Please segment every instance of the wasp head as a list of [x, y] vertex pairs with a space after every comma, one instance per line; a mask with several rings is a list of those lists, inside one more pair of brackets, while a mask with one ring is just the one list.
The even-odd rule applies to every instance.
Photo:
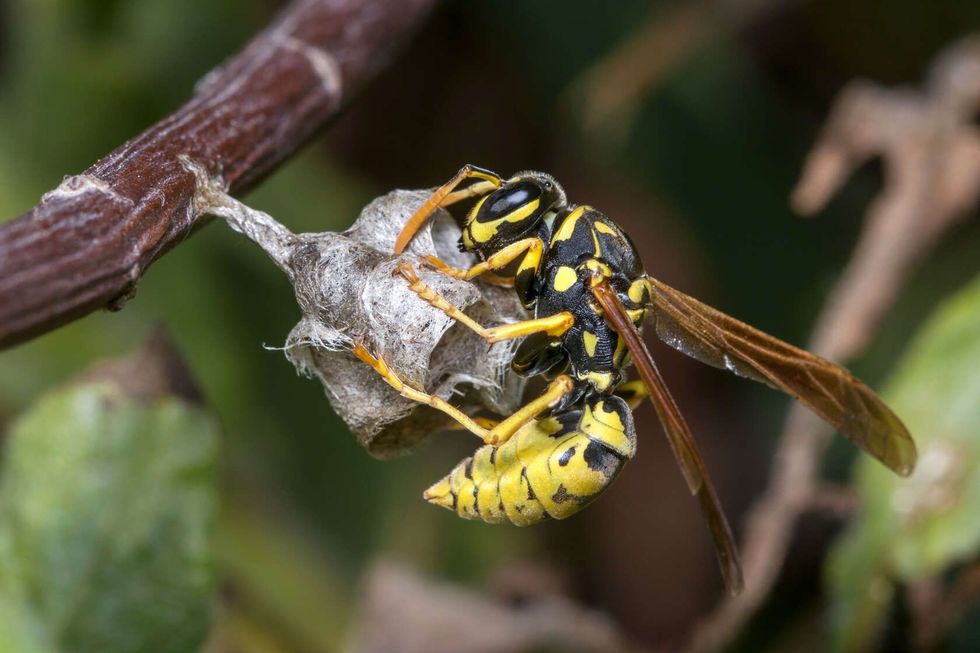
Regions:
[[513, 176], [497, 189], [481, 198], [468, 213], [460, 242], [460, 249], [464, 251], [476, 251], [483, 255], [489, 255], [517, 241], [534, 235], [544, 222], [554, 217], [558, 210], [567, 203], [565, 192], [554, 178], [544, 173], [529, 170]]

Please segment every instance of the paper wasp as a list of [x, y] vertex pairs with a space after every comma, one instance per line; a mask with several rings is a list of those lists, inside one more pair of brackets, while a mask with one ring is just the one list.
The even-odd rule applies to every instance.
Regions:
[[[845, 436], [899, 474], [909, 475], [916, 461], [915, 444], [903, 424], [872, 390], [839, 366], [783, 342], [710, 307], [647, 275], [629, 237], [611, 220], [593, 207], [570, 204], [559, 183], [546, 173], [527, 171], [505, 179], [488, 170], [468, 165], [431, 195], [406, 223], [393, 248], [398, 255], [436, 209], [475, 199], [463, 223], [459, 249], [476, 254], [480, 262], [467, 270], [453, 268], [431, 256], [424, 263], [451, 276], [469, 280], [480, 276], [492, 283], [512, 285], [533, 319], [488, 328], [480, 325], [426, 286], [408, 263], [398, 269], [419, 296], [492, 342], [526, 336], [514, 355], [513, 369], [524, 376], [543, 374], [552, 381], [544, 393], [499, 423], [470, 418], [443, 400], [405, 385], [385, 364], [359, 345], [355, 352], [406, 397], [434, 406], [485, 440], [485, 445], [426, 492], [425, 497], [468, 518], [522, 524], [572, 515], [605, 488], [635, 451], [635, 433], [629, 404], [649, 395], [691, 492], [697, 496], [714, 541], [726, 585], [733, 594], [742, 588], [742, 574], [733, 537], [694, 439], [639, 333], [646, 318], [653, 316], [657, 335], [667, 344], [700, 361], [767, 384], [796, 398]], [[643, 383], [625, 382], [624, 369], [633, 362]]]

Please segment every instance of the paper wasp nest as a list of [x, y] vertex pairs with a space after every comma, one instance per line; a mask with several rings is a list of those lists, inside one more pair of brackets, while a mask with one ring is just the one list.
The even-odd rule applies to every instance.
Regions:
[[301, 374], [319, 379], [333, 408], [370, 453], [381, 458], [403, 452], [430, 433], [448, 427], [448, 418], [430, 408], [402, 398], [376, 372], [349, 353], [355, 341], [386, 361], [406, 383], [444, 398], [462, 393], [464, 410], [488, 409], [500, 414], [510, 414], [519, 404], [524, 382], [510, 371], [513, 343], [500, 343], [490, 349], [484, 340], [416, 296], [394, 269], [403, 259], [411, 262], [428, 285], [480, 322], [493, 325], [526, 317], [513, 291], [484, 284], [456, 280], [418, 265], [420, 255], [434, 254], [453, 266], [467, 267], [476, 261], [456, 249], [460, 231], [446, 212], [440, 210], [402, 256], [391, 255], [395, 239], [405, 221], [429, 195], [430, 191], [393, 191], [369, 203], [351, 228], [344, 232], [294, 234], [271, 217], [230, 198], [193, 163], [184, 162], [199, 177], [195, 210], [224, 218], [232, 228], [254, 240], [290, 278], [303, 317], [286, 338], [284, 353]]

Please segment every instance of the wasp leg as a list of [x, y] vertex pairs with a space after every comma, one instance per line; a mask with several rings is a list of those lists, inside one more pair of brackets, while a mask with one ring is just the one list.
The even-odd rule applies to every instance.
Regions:
[[544, 246], [540, 238], [533, 237], [517, 241], [505, 247], [489, 257], [484, 261], [466, 269], [451, 267], [434, 256], [430, 255], [423, 257], [425, 263], [447, 275], [462, 280], [469, 280], [486, 273], [503, 269], [522, 256], [526, 256], [517, 274], [522, 270], [536, 270], [540, 261]]
[[[471, 419], [477, 424], [488, 431], [492, 429], [499, 424], [500, 420], [482, 416], [476, 416]], [[456, 430], [460, 430], [466, 428], [454, 420], [449, 420], [441, 429], [451, 431]]]
[[640, 403], [650, 394], [643, 381], [638, 379], [632, 381], [626, 382], [617, 387], [613, 394], [620, 397], [627, 403], [631, 410], [635, 410]]
[[469, 280], [481, 275], [504, 269], [516, 260], [520, 261], [514, 274], [514, 287], [525, 306], [529, 306], [533, 300], [532, 293], [533, 282], [539, 270], [544, 250], [544, 243], [540, 238], [530, 237], [510, 244], [481, 262], [466, 270], [451, 267], [431, 256], [425, 257], [424, 261], [447, 275], [464, 280]]
[[561, 375], [554, 379], [540, 396], [529, 402], [492, 428], [484, 438], [484, 443], [496, 446], [502, 444], [508, 440], [523, 426], [535, 418], [541, 413], [560, 402], [572, 390], [574, 383], [568, 375]]
[[397, 271], [408, 280], [410, 289], [428, 303], [469, 328], [491, 343], [497, 342], [542, 332], [555, 337], [563, 335], [574, 323], [574, 316], [566, 311], [550, 316], [492, 327], [484, 327], [471, 318], [421, 281], [413, 268], [406, 262], [398, 266]]
[[574, 317], [571, 312], [565, 311], [554, 315], [486, 328], [482, 327], [483, 331], [482, 335], [490, 344], [538, 333], [544, 333], [549, 336], [558, 337], [564, 334], [574, 323]]
[[[428, 255], [422, 258], [426, 265], [440, 271], [449, 276], [456, 278], [464, 278], [468, 271], [450, 266], [434, 255]], [[501, 276], [490, 272], [485, 272], [482, 276], [482, 280], [487, 283], [500, 287], [509, 288], [513, 288], [515, 284], [514, 278]]]
[[428, 405], [446, 414], [462, 427], [480, 437], [485, 443], [496, 446], [505, 442], [525, 424], [550, 407], [556, 404], [573, 389], [572, 379], [565, 375], [557, 377], [539, 397], [526, 404], [504, 420], [494, 423], [490, 429], [484, 427], [493, 421], [485, 418], [471, 418], [441, 398], [422, 392], [403, 382], [397, 374], [381, 359], [376, 357], [360, 344], [355, 344], [353, 352], [358, 358], [369, 365], [382, 376], [384, 380], [403, 396], [414, 401]]
[[[415, 212], [409, 219], [398, 236], [394, 248], [394, 254], [401, 254], [417, 232], [434, 211], [438, 208], [448, 206], [465, 199], [486, 194], [502, 186], [503, 180], [491, 171], [467, 164], [451, 179], [437, 189], [433, 193]], [[468, 179], [477, 179], [482, 180], [458, 191], [454, 190], [459, 184]]]
[[398, 375], [381, 359], [374, 356], [360, 344], [355, 344], [353, 352], [358, 358], [369, 365], [382, 376], [384, 380], [403, 396], [411, 400], [428, 405], [446, 414], [462, 427], [485, 440], [493, 430], [484, 427], [461, 411], [439, 397], [425, 393], [410, 386], [402, 381]]
[[506, 277], [491, 273], [486, 273], [482, 275], [482, 281], [498, 287], [511, 289], [515, 287], [515, 279], [512, 277]]
[[[505, 419], [499, 420], [480, 416], [471, 419], [488, 430], [484, 438], [484, 443], [497, 446], [509, 440], [519, 429], [548, 408], [559, 402], [573, 387], [570, 377], [564, 375], [557, 378], [550, 384], [543, 394], [522, 407]], [[454, 424], [450, 428], [462, 428], [463, 424]]]

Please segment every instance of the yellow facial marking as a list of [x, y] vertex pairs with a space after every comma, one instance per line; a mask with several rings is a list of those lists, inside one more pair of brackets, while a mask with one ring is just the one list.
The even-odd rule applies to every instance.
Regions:
[[540, 200], [536, 198], [508, 214], [502, 218], [503, 221], [512, 222], [518, 222], [524, 220], [540, 208]]
[[479, 212], [483, 205], [490, 196], [489, 194], [482, 197], [481, 196], [478, 200], [470, 210], [467, 218], [467, 222], [471, 222], [475, 221], [475, 217]]
[[588, 207], [584, 206], [580, 206], [575, 209], [565, 217], [560, 226], [552, 238], [551, 243], [570, 239], [578, 222]]
[[469, 230], [474, 240], [479, 243], [486, 243], [497, 233], [499, 226], [499, 222], [482, 223], [474, 220], [469, 226]]
[[558, 292], [564, 292], [571, 288], [577, 280], [577, 273], [573, 268], [566, 266], [561, 266], [556, 273], [553, 283], [554, 289]]
[[602, 256], [602, 251], [599, 240], [596, 230], [591, 230], [591, 234], [594, 246], [594, 256], [598, 258]]
[[496, 235], [501, 224], [505, 222], [515, 223], [526, 219], [539, 209], [540, 204], [540, 200], [536, 198], [502, 217], [488, 222], [480, 222], [475, 219], [479, 205], [471, 213], [471, 218], [468, 223], [468, 227], [473, 239], [480, 243], [486, 243]]
[[594, 357], [598, 340], [596, 334], [585, 330], [582, 335], [586, 351], [590, 357]]

